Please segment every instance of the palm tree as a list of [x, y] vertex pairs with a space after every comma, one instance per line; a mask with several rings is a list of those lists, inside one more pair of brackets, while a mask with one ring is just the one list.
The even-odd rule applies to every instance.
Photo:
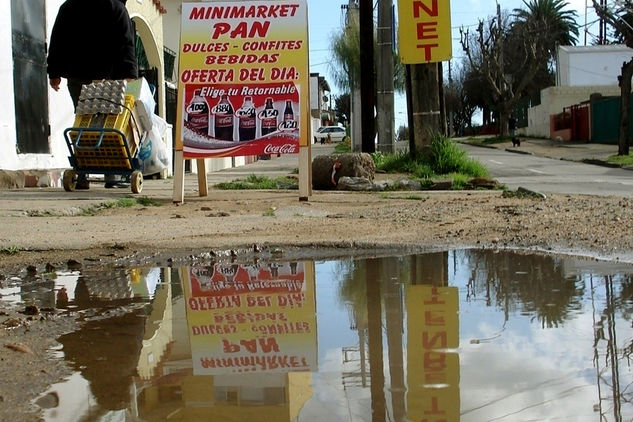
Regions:
[[578, 26], [575, 20], [577, 16], [575, 11], [571, 10], [563, 10], [570, 4], [566, 1], [562, 0], [523, 0], [526, 9], [514, 9], [515, 25], [528, 32], [526, 35], [536, 36], [540, 35], [544, 37], [543, 40], [546, 44], [551, 58], [555, 57], [557, 45], [575, 45], [579, 34]]

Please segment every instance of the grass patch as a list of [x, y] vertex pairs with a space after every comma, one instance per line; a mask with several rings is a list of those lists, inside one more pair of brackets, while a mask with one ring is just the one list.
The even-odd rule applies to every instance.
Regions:
[[268, 217], [274, 217], [275, 215], [275, 210], [271, 208], [271, 209], [266, 210], [263, 214], [263, 216]]
[[429, 157], [412, 157], [409, 153], [387, 154], [378, 152], [371, 155], [377, 169], [389, 173], [408, 173], [422, 182], [422, 187], [426, 189], [432, 186], [434, 179], [449, 179], [453, 181], [453, 189], [463, 189], [470, 178], [488, 177], [488, 169], [481, 163], [468, 157], [465, 150], [452, 140], [442, 136], [437, 136], [432, 142]]
[[633, 155], [630, 154], [625, 156], [623, 155], [612, 155], [607, 158], [607, 162], [613, 164], [621, 166], [633, 165]]
[[17, 247], [13, 246], [9, 246], [5, 247], [0, 247], [0, 254], [5, 255], [15, 255], [22, 251], [21, 250], [21, 249]]
[[346, 141], [338, 142], [335, 147], [334, 150], [335, 153], [344, 153], [351, 152], [351, 147], [349, 141], [348, 142], [349, 137], [346, 137]]
[[263, 190], [275, 189], [294, 190], [298, 189], [298, 182], [296, 178], [286, 177], [278, 177], [273, 179], [263, 176], [258, 176], [253, 174], [244, 179], [240, 179], [229, 182], [224, 182], [216, 184], [215, 187], [219, 189], [226, 190], [264, 189]]

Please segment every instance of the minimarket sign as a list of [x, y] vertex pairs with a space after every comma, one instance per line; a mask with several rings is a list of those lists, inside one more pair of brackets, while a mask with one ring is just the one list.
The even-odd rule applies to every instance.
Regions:
[[254, 1], [182, 3], [181, 39], [179, 55], [178, 114], [175, 149], [183, 151], [184, 158], [197, 158], [268, 154], [299, 153], [299, 147], [308, 145], [309, 111], [309, 80], [307, 26], [307, 4], [305, 0], [280, 0]]
[[452, 48], [450, 6], [450, 0], [398, 0], [399, 36], [399, 50], [402, 63], [413, 64], [439, 62], [449, 60], [452, 56]]

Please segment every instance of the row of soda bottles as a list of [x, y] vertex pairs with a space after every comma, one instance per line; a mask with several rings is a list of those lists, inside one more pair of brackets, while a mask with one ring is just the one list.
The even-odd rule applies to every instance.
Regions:
[[[200, 95], [200, 90], [196, 90], [192, 99], [186, 107], [186, 119], [193, 129], [205, 135], [210, 135], [219, 140], [234, 141], [234, 126], [236, 117], [238, 121], [238, 141], [249, 141], [255, 139], [257, 126], [256, 109], [251, 96], [245, 96], [241, 107], [236, 112], [227, 95], [222, 95], [219, 101], [214, 107], [210, 107], [205, 97]], [[264, 136], [278, 130], [279, 118], [279, 111], [275, 109], [273, 99], [269, 96], [265, 101], [264, 109], [260, 111], [258, 116], [261, 123], [260, 128], [260, 136]], [[286, 99], [282, 122], [294, 122], [294, 114], [291, 101]], [[211, 116], [213, 116], [213, 135], [210, 131], [211, 124]], [[287, 125], [292, 128], [297, 125]]]

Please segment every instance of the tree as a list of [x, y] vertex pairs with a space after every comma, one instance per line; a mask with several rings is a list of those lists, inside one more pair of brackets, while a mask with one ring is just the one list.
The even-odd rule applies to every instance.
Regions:
[[448, 116], [452, 125], [451, 130], [455, 133], [461, 135], [466, 127], [472, 128], [472, 117], [477, 107], [475, 103], [471, 101], [466, 84], [469, 70], [467, 62], [462, 62], [461, 66], [456, 66], [455, 72], [451, 72], [450, 80], [445, 90], [445, 102]]
[[556, 50], [558, 45], [575, 45], [579, 34], [576, 22], [576, 13], [572, 10], [563, 10], [569, 4], [563, 0], [523, 0], [526, 9], [514, 9], [515, 22], [514, 25], [518, 27], [523, 26], [525, 31], [538, 31], [547, 35], [543, 41], [551, 59], [556, 58]]
[[348, 121], [351, 115], [351, 111], [350, 96], [349, 91], [340, 95], [334, 97], [334, 110], [336, 115], [336, 119], [340, 122], [344, 123]]
[[514, 9], [514, 22], [507, 16], [502, 16], [499, 4], [497, 8], [497, 16], [485, 22], [481, 20], [474, 35], [461, 28], [461, 44], [472, 69], [487, 82], [493, 102], [499, 115], [500, 133], [504, 137], [508, 132], [508, 119], [518, 101], [528, 92], [536, 89], [532, 84], [539, 74], [542, 81], [547, 79], [548, 67], [555, 52], [557, 42], [574, 42], [579, 31], [573, 20], [575, 12], [563, 10], [567, 3], [560, 0], [532, 0], [524, 2], [527, 9]]
[[[631, 87], [631, 79], [633, 75], [633, 59], [623, 63], [621, 69], [621, 74], [618, 79], [618, 83], [620, 87], [620, 122], [618, 142], [618, 155], [629, 155], [629, 124], [631, 104], [630, 105]], [[621, 41], [629, 48], [633, 48], [633, 27], [627, 19], [629, 19], [633, 10], [633, 1], [629, 0], [624, 0], [619, 2], [616, 8], [611, 10], [604, 6], [599, 5], [596, 0], [592, 0], [594, 8], [599, 17], [605, 20], [608, 24], [614, 28], [615, 32]]]

